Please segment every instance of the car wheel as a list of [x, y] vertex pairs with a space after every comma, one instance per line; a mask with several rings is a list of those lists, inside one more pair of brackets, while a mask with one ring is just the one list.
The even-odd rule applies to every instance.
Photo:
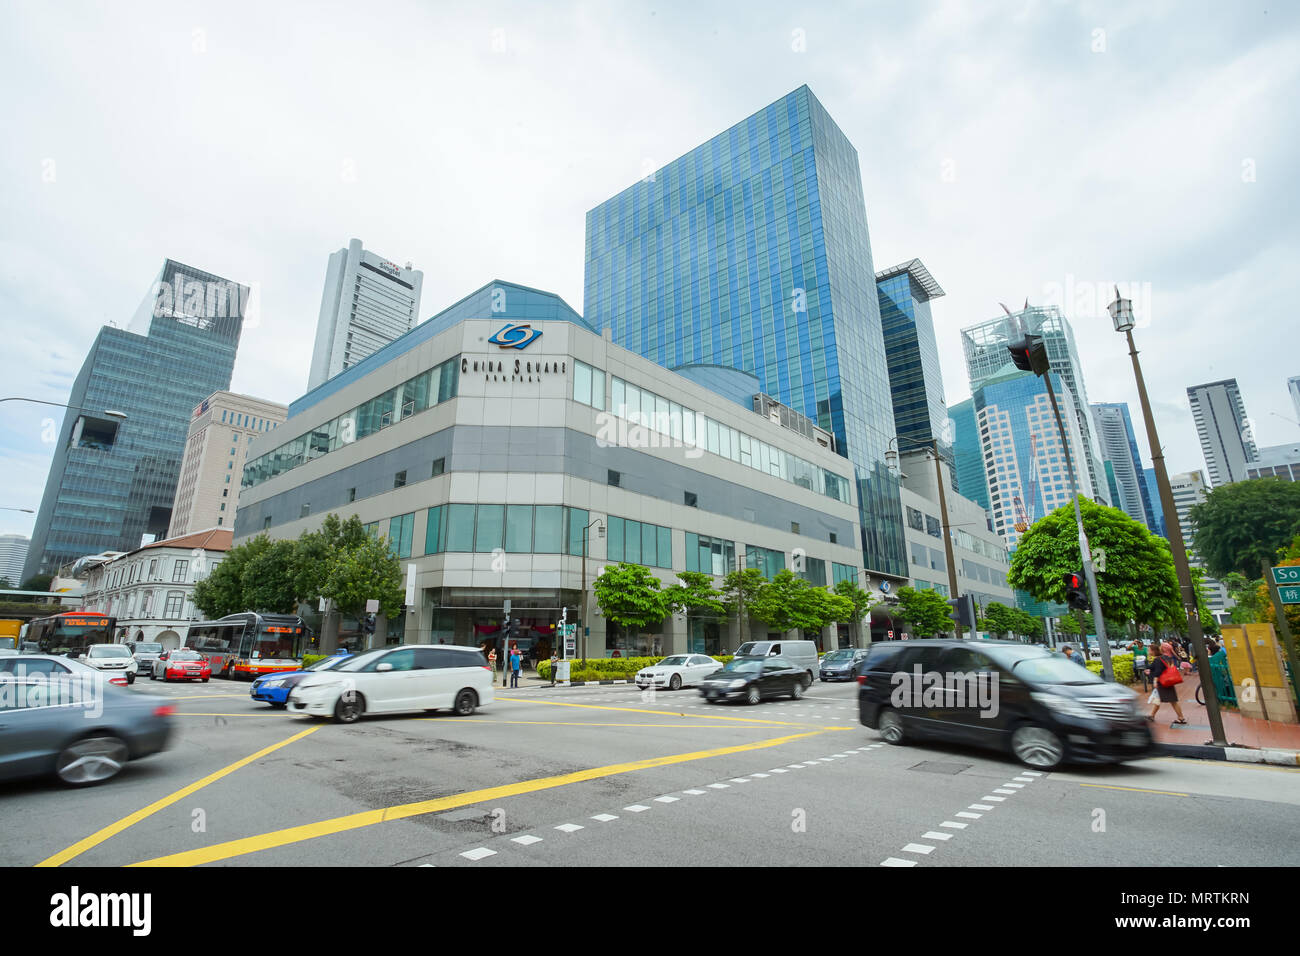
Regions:
[[151, 669], [150, 674], [150, 680], [152, 681], [156, 681], [157, 677], [155, 672]]
[[748, 689], [746, 695], [747, 704], [755, 705], [760, 702], [761, 696], [759, 688], [755, 685], [751, 685]]
[[800, 681], [797, 680], [792, 683], [791, 695], [792, 699], [797, 700], [801, 699], [804, 693], [805, 688]]
[[469, 716], [475, 711], [478, 701], [477, 695], [471, 689], [464, 689], [457, 694], [454, 705], [454, 712], [459, 716]]
[[682, 685], [681, 676], [678, 674], [673, 674], [669, 683], [669, 688], [674, 691], [680, 690]]
[[62, 782], [70, 786], [85, 786], [107, 781], [118, 774], [129, 758], [128, 746], [116, 736], [86, 737], [66, 747], [59, 755], [56, 762], [56, 774]]
[[209, 678], [201, 678], [202, 682], [206, 683], [209, 682]]
[[1012, 752], [1022, 763], [1037, 769], [1051, 769], [1060, 764], [1064, 756], [1064, 745], [1059, 736], [1046, 728], [1030, 725], [1022, 725], [1013, 732], [1011, 739]]
[[136, 678], [136, 674], [128, 673], [127, 678], [128, 685], [133, 684]]
[[339, 723], [353, 723], [364, 713], [364, 699], [354, 691], [345, 691], [339, 698], [334, 711], [335, 720]]
[[893, 709], [887, 708], [881, 712], [878, 722], [878, 731], [886, 742], [896, 745], [904, 744], [906, 738], [906, 734], [901, 718]]

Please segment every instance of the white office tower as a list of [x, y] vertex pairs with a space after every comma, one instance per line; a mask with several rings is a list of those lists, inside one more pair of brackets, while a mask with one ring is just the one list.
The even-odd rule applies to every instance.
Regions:
[[1230, 379], [1187, 388], [1189, 401], [1206, 465], [1211, 488], [1246, 479], [1246, 465], [1256, 460], [1257, 452], [1252, 429], [1249, 424], [1236, 380]]
[[1293, 376], [1288, 379], [1288, 391], [1294, 407], [1297, 422], [1300, 422], [1300, 376]]
[[[1199, 471], [1170, 475], [1169, 480], [1179, 523], [1185, 546], [1191, 553], [1190, 564], [1194, 567], [1202, 567], [1203, 563], [1195, 551], [1194, 532], [1189, 515], [1192, 507], [1204, 501], [1207, 495], [1207, 488], [1204, 477]], [[1207, 606], [1217, 616], [1236, 604], [1228, 596], [1225, 586], [1217, 580], [1207, 577], [1204, 582]], [[1165, 515], [1166, 524], [1171, 519]]]
[[29, 548], [30, 540], [27, 536], [16, 534], [5, 534], [0, 536], [0, 578], [8, 578], [12, 589], [18, 589], [22, 581], [22, 572]]
[[411, 330], [416, 325], [423, 277], [422, 271], [412, 269], [410, 264], [400, 267], [364, 249], [360, 240], [352, 238], [348, 247], [330, 255], [309, 376], [308, 392]]

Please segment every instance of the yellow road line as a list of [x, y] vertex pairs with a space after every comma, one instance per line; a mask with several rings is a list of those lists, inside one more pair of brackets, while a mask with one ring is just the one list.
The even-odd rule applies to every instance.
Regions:
[[105, 827], [75, 844], [37, 864], [38, 867], [57, 867], [105, 841], [156, 812], [171, 805], [262, 757], [267, 755], [320, 729], [318, 725], [300, 732], [280, 742], [265, 748], [201, 779], [139, 810], [116, 822]]
[[165, 699], [174, 700], [187, 700], [208, 699], [233, 698], [250, 699], [249, 695], [235, 694], [196, 694], [194, 695], [185, 695], [169, 696]]
[[[485, 720], [481, 718], [444, 718], [432, 717], [422, 719], [427, 721], [481, 724], [512, 724], [536, 726], [559, 726], [601, 728], [670, 728], [717, 729], [717, 724], [663, 723], [632, 723], [578, 722], [503, 720]], [[846, 728], [827, 728], [814, 725], [799, 725], [820, 730]], [[763, 727], [736, 728], [738, 729], [767, 730]]]
[[1146, 793], [1161, 795], [1168, 795], [1184, 797], [1191, 796], [1187, 793], [1174, 792], [1150, 789], [1085, 783], [1081, 783], [1080, 786], [1087, 787]]
[[192, 866], [224, 860], [264, 850], [371, 826], [377, 824], [504, 798], [551, 789], [625, 773], [772, 747], [818, 735], [825, 731], [819, 730], [746, 744], [646, 759], [472, 791], [457, 795], [362, 812], [142, 861], [130, 866]]
[[189, 713], [184, 713], [178, 712], [171, 715], [175, 717], [210, 717], [233, 718], [264, 718], [277, 717], [284, 720], [285, 714], [274, 712], [248, 714], [214, 713], [205, 713], [201, 712]]
[[1207, 761], [1201, 758], [1166, 757], [1151, 758], [1174, 762], [1190, 763], [1202, 766], [1211, 763], [1236, 769], [1266, 770], [1293, 774], [1300, 773], [1300, 767], [1294, 767], [1283, 765], [1226, 761]]
[[[670, 711], [623, 707], [583, 704], [568, 702], [536, 700], [528, 703], [542, 705], [613, 711], [629, 713], [642, 713], [660, 716]], [[701, 714], [693, 716], [697, 719], [731, 721], [778, 726], [810, 726], [805, 723], [800, 723], [754, 718], [733, 717], [724, 715], [713, 715]], [[512, 698], [509, 702], [521, 702]]]

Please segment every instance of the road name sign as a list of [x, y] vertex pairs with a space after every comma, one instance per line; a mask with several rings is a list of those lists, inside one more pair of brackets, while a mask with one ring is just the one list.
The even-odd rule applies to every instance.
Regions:
[[1271, 568], [1272, 575], [1275, 583], [1279, 585], [1296, 584], [1300, 585], [1300, 565], [1296, 566], [1291, 566], [1275, 567]]
[[1278, 591], [1281, 602], [1286, 605], [1300, 604], [1300, 585], [1283, 585], [1278, 587]]

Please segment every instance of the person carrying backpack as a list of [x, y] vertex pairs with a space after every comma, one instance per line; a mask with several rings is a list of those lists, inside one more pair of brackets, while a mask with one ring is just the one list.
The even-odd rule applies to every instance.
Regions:
[[1172, 723], [1184, 725], [1188, 723], [1181, 709], [1178, 699], [1177, 686], [1183, 680], [1179, 662], [1170, 643], [1165, 641], [1160, 647], [1160, 656], [1155, 659], [1150, 666], [1150, 673], [1155, 683], [1158, 699], [1147, 719], [1154, 721], [1161, 704], [1171, 703], [1178, 718]]

